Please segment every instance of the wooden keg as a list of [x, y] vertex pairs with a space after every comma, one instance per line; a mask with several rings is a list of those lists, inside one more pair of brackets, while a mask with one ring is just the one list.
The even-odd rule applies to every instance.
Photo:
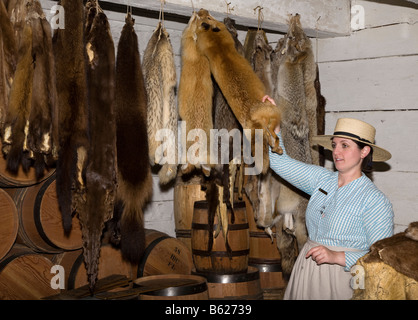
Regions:
[[[197, 201], [194, 205], [194, 209], [192, 229], [192, 254], [195, 267], [198, 272], [208, 272], [224, 274], [229, 274], [247, 272], [249, 249], [249, 230], [245, 202], [234, 202], [234, 212], [235, 220], [232, 224], [231, 217], [231, 213], [228, 209], [228, 220], [229, 222], [227, 238], [232, 252], [227, 252], [223, 234], [220, 232], [217, 237], [213, 237], [213, 245], [211, 251], [209, 247], [208, 201]], [[215, 216], [214, 227], [216, 231], [218, 221]]]
[[194, 184], [177, 184], [174, 188], [174, 206], [175, 228], [176, 238], [182, 240], [188, 247], [191, 251], [191, 232], [193, 215], [194, 205], [195, 201], [205, 200], [205, 192], [201, 190], [200, 180], [194, 179]]
[[223, 274], [205, 273], [193, 272], [193, 274], [205, 277], [208, 283], [209, 300], [259, 300], [263, 299], [263, 292], [260, 283], [259, 269], [249, 266], [247, 271], [243, 273], [231, 274]]
[[[271, 238], [263, 229], [257, 227], [252, 206], [246, 194], [242, 196], [247, 206], [247, 212], [249, 224], [250, 243], [249, 264], [250, 266], [257, 267], [260, 273], [260, 282], [262, 290], [271, 289], [280, 289], [285, 287], [286, 283], [282, 275], [281, 260], [281, 256], [277, 246], [277, 242], [276, 237]], [[273, 227], [271, 232], [275, 233], [275, 227]]]
[[18, 230], [18, 218], [17, 209], [13, 200], [4, 190], [0, 189], [0, 260], [5, 257], [15, 242], [17, 236]]
[[[44, 175], [40, 180], [37, 180], [35, 170], [32, 166], [26, 174], [20, 165], [17, 175], [10, 173], [7, 169], [7, 160], [0, 154], [0, 188], [13, 187], [27, 187], [38, 183], [43, 181], [47, 179], [55, 173], [55, 169], [52, 168], [48, 170], [45, 170]], [[0, 140], [0, 148], [2, 148], [2, 144]]]
[[51, 260], [41, 254], [37, 253], [23, 245], [15, 244], [6, 257], [0, 261], [0, 300], [37, 300], [41, 298], [59, 293], [59, 289], [52, 289], [51, 285], [51, 281], [54, 275], [51, 271], [53, 264]]
[[150, 229], [146, 229], [145, 232], [146, 249], [137, 270], [137, 277], [165, 274], [190, 274], [193, 267], [193, 262], [191, 252], [185, 243], [178, 239], [169, 236], [165, 233]]
[[139, 299], [142, 300], [208, 300], [209, 296], [207, 283], [205, 278], [197, 275], [189, 275], [169, 274], [167, 275], [157, 275], [144, 277], [134, 280], [135, 285], [144, 287], [155, 288], [155, 290], [140, 294]]
[[70, 234], [67, 236], [64, 231], [62, 224], [62, 218], [57, 199], [55, 175], [49, 179], [40, 184], [26, 188], [16, 189], [13, 196], [18, 211], [19, 219], [19, 228], [17, 242], [24, 244], [36, 251], [48, 253], [57, 253], [66, 250], [76, 250], [82, 247], [82, 239], [81, 228], [77, 215], [72, 218], [72, 228]]
[[[54, 264], [62, 266], [64, 268], [65, 276], [65, 289], [71, 290], [88, 284], [87, 270], [86, 270], [84, 262], [83, 249], [64, 252], [56, 255], [52, 260]], [[125, 275], [130, 279], [134, 279], [133, 274], [134, 266], [123, 259], [120, 250], [116, 249], [110, 245], [103, 245], [100, 250], [98, 274], [98, 280], [114, 274]]]

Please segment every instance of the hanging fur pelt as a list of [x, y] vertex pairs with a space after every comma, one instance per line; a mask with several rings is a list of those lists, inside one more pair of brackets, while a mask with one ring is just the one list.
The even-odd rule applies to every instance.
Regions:
[[8, 15], [7, 9], [4, 3], [0, 1], [0, 134], [3, 134], [3, 130], [9, 99], [10, 92], [12, 85], [17, 62], [17, 47], [13, 27]]
[[[316, 75], [316, 66], [311, 48], [310, 40], [305, 35], [300, 23], [300, 15], [290, 16], [289, 30], [286, 36], [278, 42], [274, 55], [278, 66], [275, 98], [282, 113], [281, 131], [287, 154], [293, 158], [306, 163], [312, 163], [310, 136], [317, 134], [317, 121], [316, 110], [317, 106], [314, 82]], [[307, 239], [307, 232], [305, 222], [305, 213], [308, 201], [307, 196], [286, 182], [282, 180], [275, 210], [276, 233], [277, 245], [282, 257], [282, 267], [284, 278], [289, 277], [298, 254]]]
[[114, 217], [109, 224], [112, 242], [120, 245], [124, 258], [133, 263], [139, 263], [145, 248], [145, 236], [143, 210], [147, 202], [152, 197], [152, 179], [149, 161], [149, 153], [147, 131], [147, 99], [139, 52], [138, 39], [134, 29], [134, 19], [128, 14], [119, 40], [116, 67], [116, 92], [115, 97], [116, 109], [117, 147], [117, 166], [118, 178], [117, 201], [115, 208]]
[[58, 157], [57, 142], [58, 144], [57, 111], [57, 96], [56, 87], [55, 64], [52, 47], [52, 34], [50, 25], [46, 18], [39, 1], [35, 0], [32, 4], [34, 9], [33, 26], [33, 36], [32, 55], [35, 65], [34, 69], [32, 99], [31, 110], [29, 120], [28, 136], [27, 140], [29, 152], [33, 153], [35, 162], [34, 163], [37, 178], [40, 179], [43, 175], [45, 167], [53, 164]]
[[[16, 2], [17, 6], [13, 11], [16, 31], [21, 29], [20, 21], [25, 20], [31, 29], [32, 40], [27, 53], [32, 58], [31, 65], [32, 71], [28, 73], [25, 83], [32, 88], [26, 92], [26, 98], [19, 93], [18, 97], [13, 96], [4, 128], [3, 145], [3, 151], [7, 156], [7, 169], [15, 175], [21, 163], [24, 171], [28, 170], [30, 165], [34, 165], [37, 179], [42, 178], [46, 164], [52, 165], [57, 157], [57, 151], [55, 145], [57, 141], [57, 123], [52, 120], [56, 120], [56, 96], [54, 58], [52, 51], [51, 28], [38, 0], [31, 0], [26, 2], [24, 10], [20, 7], [21, 3]], [[13, 95], [23, 89], [21, 79], [17, 78], [15, 83], [17, 90]], [[28, 39], [18, 32], [21, 44]], [[19, 111], [16, 111], [16, 103], [20, 104]], [[26, 14], [25, 18], [17, 14]], [[23, 61], [29, 62], [29, 56]]]
[[84, 259], [86, 266], [90, 289], [93, 292], [97, 277], [102, 233], [106, 222], [112, 218], [114, 207], [116, 188], [116, 123], [114, 107], [115, 99], [115, 49], [107, 17], [96, 0], [87, 1], [86, 8], [87, 22], [85, 35], [88, 60], [87, 74], [88, 86], [89, 126], [89, 137], [90, 147], [88, 151], [88, 163], [86, 169], [86, 200], [85, 209], [78, 213], [82, 231]]
[[[191, 172], [196, 168], [201, 169], [207, 177], [210, 173], [210, 129], [213, 129], [212, 110], [212, 101], [214, 92], [210, 69], [208, 60], [198, 51], [196, 43], [196, 35], [198, 15], [194, 12], [182, 34], [181, 45], [181, 72], [178, 95], [179, 115], [182, 120], [186, 122], [186, 130], [184, 140], [186, 140], [187, 136], [192, 129], [202, 129], [206, 135], [206, 141], [200, 141], [201, 137], [197, 136], [193, 141], [186, 141], [186, 150], [182, 152], [187, 154], [186, 162], [181, 168], [183, 174], [187, 174]], [[200, 153], [206, 147], [207, 155]], [[196, 144], [201, 147], [195, 149]], [[196, 159], [190, 159], [191, 156]]]
[[[143, 66], [144, 76], [148, 99], [148, 131], [149, 153], [150, 161], [151, 165], [160, 164], [163, 159], [164, 155], [157, 150], [163, 151], [160, 145], [162, 142], [157, 141], [157, 134], [158, 130], [163, 129], [170, 130], [177, 138], [178, 116], [177, 106], [175, 99], [175, 91], [177, 82], [176, 75], [176, 69], [174, 61], [174, 54], [167, 30], [163, 26], [160, 22], [149, 41], [144, 53]], [[173, 142], [169, 141], [165, 141], [166, 157], [173, 155], [173, 159], [168, 159], [169, 163], [163, 163], [159, 173], [160, 184], [165, 185], [172, 181], [177, 176], [177, 161], [178, 157], [177, 146], [177, 139], [175, 138]]]
[[4, 125], [3, 142], [3, 153], [7, 155], [7, 169], [13, 173], [17, 173], [20, 163], [25, 172], [29, 169], [31, 162], [28, 151], [27, 144], [27, 136], [32, 100], [32, 91], [34, 68], [32, 53], [33, 32], [31, 15], [33, 11], [32, 6], [26, 6], [24, 10], [19, 12], [24, 16], [20, 18], [25, 21], [23, 25], [22, 35], [20, 33], [20, 39], [17, 64], [13, 84], [11, 88], [8, 107], [6, 111], [6, 116]]
[[59, 3], [63, 6], [65, 15], [65, 29], [57, 29], [54, 34], [53, 44], [56, 66], [56, 81], [59, 107], [58, 116], [59, 132], [58, 130], [59, 148], [56, 172], [56, 184], [59, 206], [62, 214], [64, 231], [69, 233], [71, 229], [73, 211], [79, 213], [85, 206], [85, 170], [87, 163], [87, 150], [89, 150], [88, 131], [87, 87], [86, 73], [87, 63], [84, 39], [84, 8], [82, 0], [63, 0]]
[[254, 72], [248, 61], [236, 51], [233, 38], [226, 28], [224, 24], [216, 20], [209, 14], [207, 10], [201, 9], [193, 23], [196, 25], [196, 41], [199, 51], [208, 58], [211, 72], [215, 80], [219, 86], [234, 114], [244, 129], [251, 129], [254, 138], [254, 129], [263, 129], [263, 135], [262, 141], [251, 140], [253, 149], [257, 143], [261, 143], [263, 147], [263, 164], [261, 170], [265, 173], [269, 167], [269, 152], [268, 145], [272, 146], [272, 152], [283, 153], [279, 146], [278, 139], [274, 133], [274, 129], [280, 122], [280, 113], [277, 107], [269, 100], [265, 100], [267, 93], [264, 85]]
[[[210, 177], [207, 177], [205, 181], [206, 187], [206, 200], [208, 201], [209, 225], [209, 243], [208, 250], [211, 250], [213, 243], [213, 226], [215, 214], [218, 218], [217, 230], [215, 230], [215, 237], [222, 231], [227, 251], [231, 252], [227, 237], [229, 225], [228, 218], [228, 210], [232, 213], [231, 221], [234, 221], [233, 198], [238, 165], [237, 160], [242, 162], [241, 155], [241, 148], [238, 154], [233, 154], [233, 138], [228, 135], [226, 140], [225, 137], [217, 142], [218, 158], [216, 163], [213, 167]], [[242, 129], [217, 84], [214, 81], [213, 118], [213, 128], [219, 131], [225, 129], [228, 134], [234, 132], [231, 130], [236, 130], [241, 133]], [[244, 54], [243, 46], [238, 39], [234, 20], [225, 17], [224, 22], [228, 30], [234, 38], [235, 47], [240, 54]], [[225, 155], [223, 151], [227, 145], [229, 152], [223, 162], [222, 159]]]

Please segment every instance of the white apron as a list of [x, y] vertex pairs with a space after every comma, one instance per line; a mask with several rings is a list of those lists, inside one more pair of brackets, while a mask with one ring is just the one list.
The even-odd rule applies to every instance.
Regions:
[[[305, 256], [311, 248], [322, 245], [308, 239], [301, 251], [294, 265], [284, 297], [284, 300], [346, 300], [351, 299], [353, 292], [350, 284], [351, 276], [350, 272], [344, 271], [344, 267], [334, 264], [326, 264], [317, 265], [310, 256], [307, 260]], [[356, 249], [330, 246], [322, 246], [334, 251], [361, 251]]]

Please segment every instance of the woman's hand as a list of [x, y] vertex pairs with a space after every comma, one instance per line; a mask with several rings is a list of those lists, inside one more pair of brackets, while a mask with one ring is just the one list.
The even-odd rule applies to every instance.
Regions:
[[341, 266], [345, 267], [345, 253], [342, 251], [334, 251], [327, 248], [323, 246], [318, 246], [309, 250], [306, 255], [305, 258], [309, 258], [311, 256], [314, 261], [319, 265], [326, 263], [331, 264], [337, 264]]

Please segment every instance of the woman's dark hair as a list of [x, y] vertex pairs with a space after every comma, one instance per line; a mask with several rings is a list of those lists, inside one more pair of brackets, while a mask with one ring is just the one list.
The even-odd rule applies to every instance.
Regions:
[[356, 143], [360, 150], [362, 150], [365, 146], [369, 146], [370, 147], [370, 151], [368, 155], [363, 159], [362, 164], [362, 171], [365, 173], [371, 173], [373, 169], [373, 164], [372, 160], [373, 156], [373, 148], [369, 145], [358, 141], [352, 140], [353, 141]]

